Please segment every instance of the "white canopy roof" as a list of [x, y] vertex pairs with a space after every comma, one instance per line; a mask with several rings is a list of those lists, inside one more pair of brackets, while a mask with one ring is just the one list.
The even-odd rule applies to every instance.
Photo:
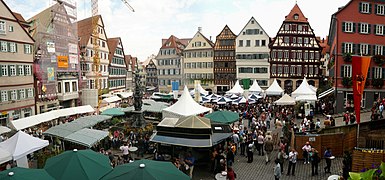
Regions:
[[249, 92], [252, 93], [259, 93], [263, 92], [263, 91], [256, 80], [254, 80], [252, 85], [249, 89]]
[[[204, 95], [206, 96], [210, 93], [204, 89], [203, 88], [200, 84], [200, 82], [197, 86], [199, 87], [197, 89], [199, 93]], [[194, 95], [195, 93], [195, 88], [189, 92], [191, 93], [189, 94]]]
[[176, 123], [179, 119], [180, 118], [165, 118], [156, 126], [167, 127], [174, 127]]
[[5, 141], [0, 143], [0, 149], [3, 149], [7, 151], [12, 155], [13, 159], [13, 160], [17, 160], [24, 156], [25, 156], [33, 152], [41, 149], [49, 145], [49, 143], [47, 140], [43, 140], [29, 135], [23, 132], [24, 131], [19, 131], [14, 135], [10, 138]]
[[12, 160], [12, 156], [7, 150], [3, 149], [0, 148], [0, 164], [4, 163], [8, 161]]
[[0, 126], [0, 135], [6, 133], [10, 132], [12, 130], [8, 128], [9, 127], [4, 126]]
[[200, 105], [196, 102], [194, 100], [189, 93], [189, 92], [186, 86], [185, 85], [183, 93], [176, 103], [171, 106], [164, 109], [163, 109], [162, 113], [163, 117], [182, 117], [204, 113], [213, 110], [210, 108], [208, 108]]
[[306, 77], [305, 76], [300, 86], [293, 92], [292, 93], [292, 97], [295, 98], [296, 101], [315, 101], [317, 100], [316, 93], [313, 88], [311, 88], [306, 79]]
[[265, 90], [266, 95], [271, 96], [278, 95], [282, 95], [284, 91], [278, 84], [275, 78], [272, 84], [271, 84], [269, 88]]
[[44, 122], [47, 122], [56, 119], [60, 117], [71, 116], [71, 115], [87, 113], [94, 112], [95, 110], [89, 105], [84, 105], [86, 106], [81, 106], [68, 108], [55, 110], [40, 114], [23, 118], [16, 120], [10, 121], [11, 125], [15, 130], [19, 130], [34, 126]]
[[239, 81], [238, 79], [232, 89], [226, 92], [226, 93], [231, 94], [243, 94], [244, 90], [241, 86], [240, 87]]
[[114, 102], [119, 101], [122, 99], [117, 96], [110, 96], [112, 97], [104, 98], [103, 101], [109, 103], [110, 103]]
[[246, 98], [242, 96], [243, 97], [240, 97], [232, 102], [232, 104], [243, 104], [247, 102], [247, 99]]
[[133, 92], [118, 92], [114, 94], [119, 95], [123, 98], [127, 98], [133, 96]]
[[280, 99], [274, 102], [274, 104], [279, 105], [295, 105], [295, 101], [294, 98], [290, 97], [288, 94], [284, 94]]

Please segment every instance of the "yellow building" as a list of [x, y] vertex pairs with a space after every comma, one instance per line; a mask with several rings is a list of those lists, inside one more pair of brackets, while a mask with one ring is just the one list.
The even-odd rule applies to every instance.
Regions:
[[201, 86], [205, 89], [210, 91], [214, 91], [214, 79], [213, 66], [214, 68], [213, 59], [213, 49], [214, 43], [210, 40], [205, 37], [201, 32], [201, 27], [198, 31], [194, 36], [187, 46], [184, 50], [184, 74], [185, 84], [190, 88], [194, 88], [194, 80], [201, 80]]

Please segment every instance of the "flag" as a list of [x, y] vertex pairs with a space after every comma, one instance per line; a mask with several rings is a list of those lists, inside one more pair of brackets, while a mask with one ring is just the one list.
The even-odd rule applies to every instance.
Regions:
[[356, 117], [357, 124], [361, 123], [360, 122], [360, 113], [361, 101], [364, 89], [368, 71], [368, 69], [370, 65], [371, 57], [367, 56], [353, 56], [352, 59], [352, 74], [353, 94], [354, 106]]

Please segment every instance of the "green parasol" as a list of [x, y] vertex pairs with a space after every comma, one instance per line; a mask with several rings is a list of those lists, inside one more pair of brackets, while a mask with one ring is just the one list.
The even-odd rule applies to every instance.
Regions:
[[239, 114], [234, 112], [228, 111], [215, 111], [215, 112], [205, 115], [205, 117], [210, 119], [211, 121], [220, 123], [229, 124], [233, 123], [234, 122], [239, 120]]
[[166, 162], [143, 159], [131, 163], [125, 164], [116, 167], [111, 171], [100, 179], [102, 180], [188, 180], [191, 178], [179, 170], [170, 162]]
[[79, 150], [75, 149], [72, 151], [67, 151], [54, 157], [47, 159], [44, 169], [52, 176], [57, 180], [68, 180], [72, 179], [81, 180], [94, 180], [100, 178], [111, 170], [110, 162], [108, 157], [100, 153], [95, 152], [91, 150]]
[[126, 114], [119, 108], [109, 108], [111, 109], [107, 109], [102, 112], [101, 115], [117, 116], [122, 116]]
[[0, 172], [0, 179], [3, 180], [56, 180], [51, 176], [43, 169], [32, 169], [17, 167], [3, 171]]

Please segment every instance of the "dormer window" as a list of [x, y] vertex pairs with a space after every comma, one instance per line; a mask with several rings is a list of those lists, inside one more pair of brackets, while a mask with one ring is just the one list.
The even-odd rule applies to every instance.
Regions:
[[294, 19], [297, 20], [299, 19], [299, 15], [298, 14], [294, 14]]

